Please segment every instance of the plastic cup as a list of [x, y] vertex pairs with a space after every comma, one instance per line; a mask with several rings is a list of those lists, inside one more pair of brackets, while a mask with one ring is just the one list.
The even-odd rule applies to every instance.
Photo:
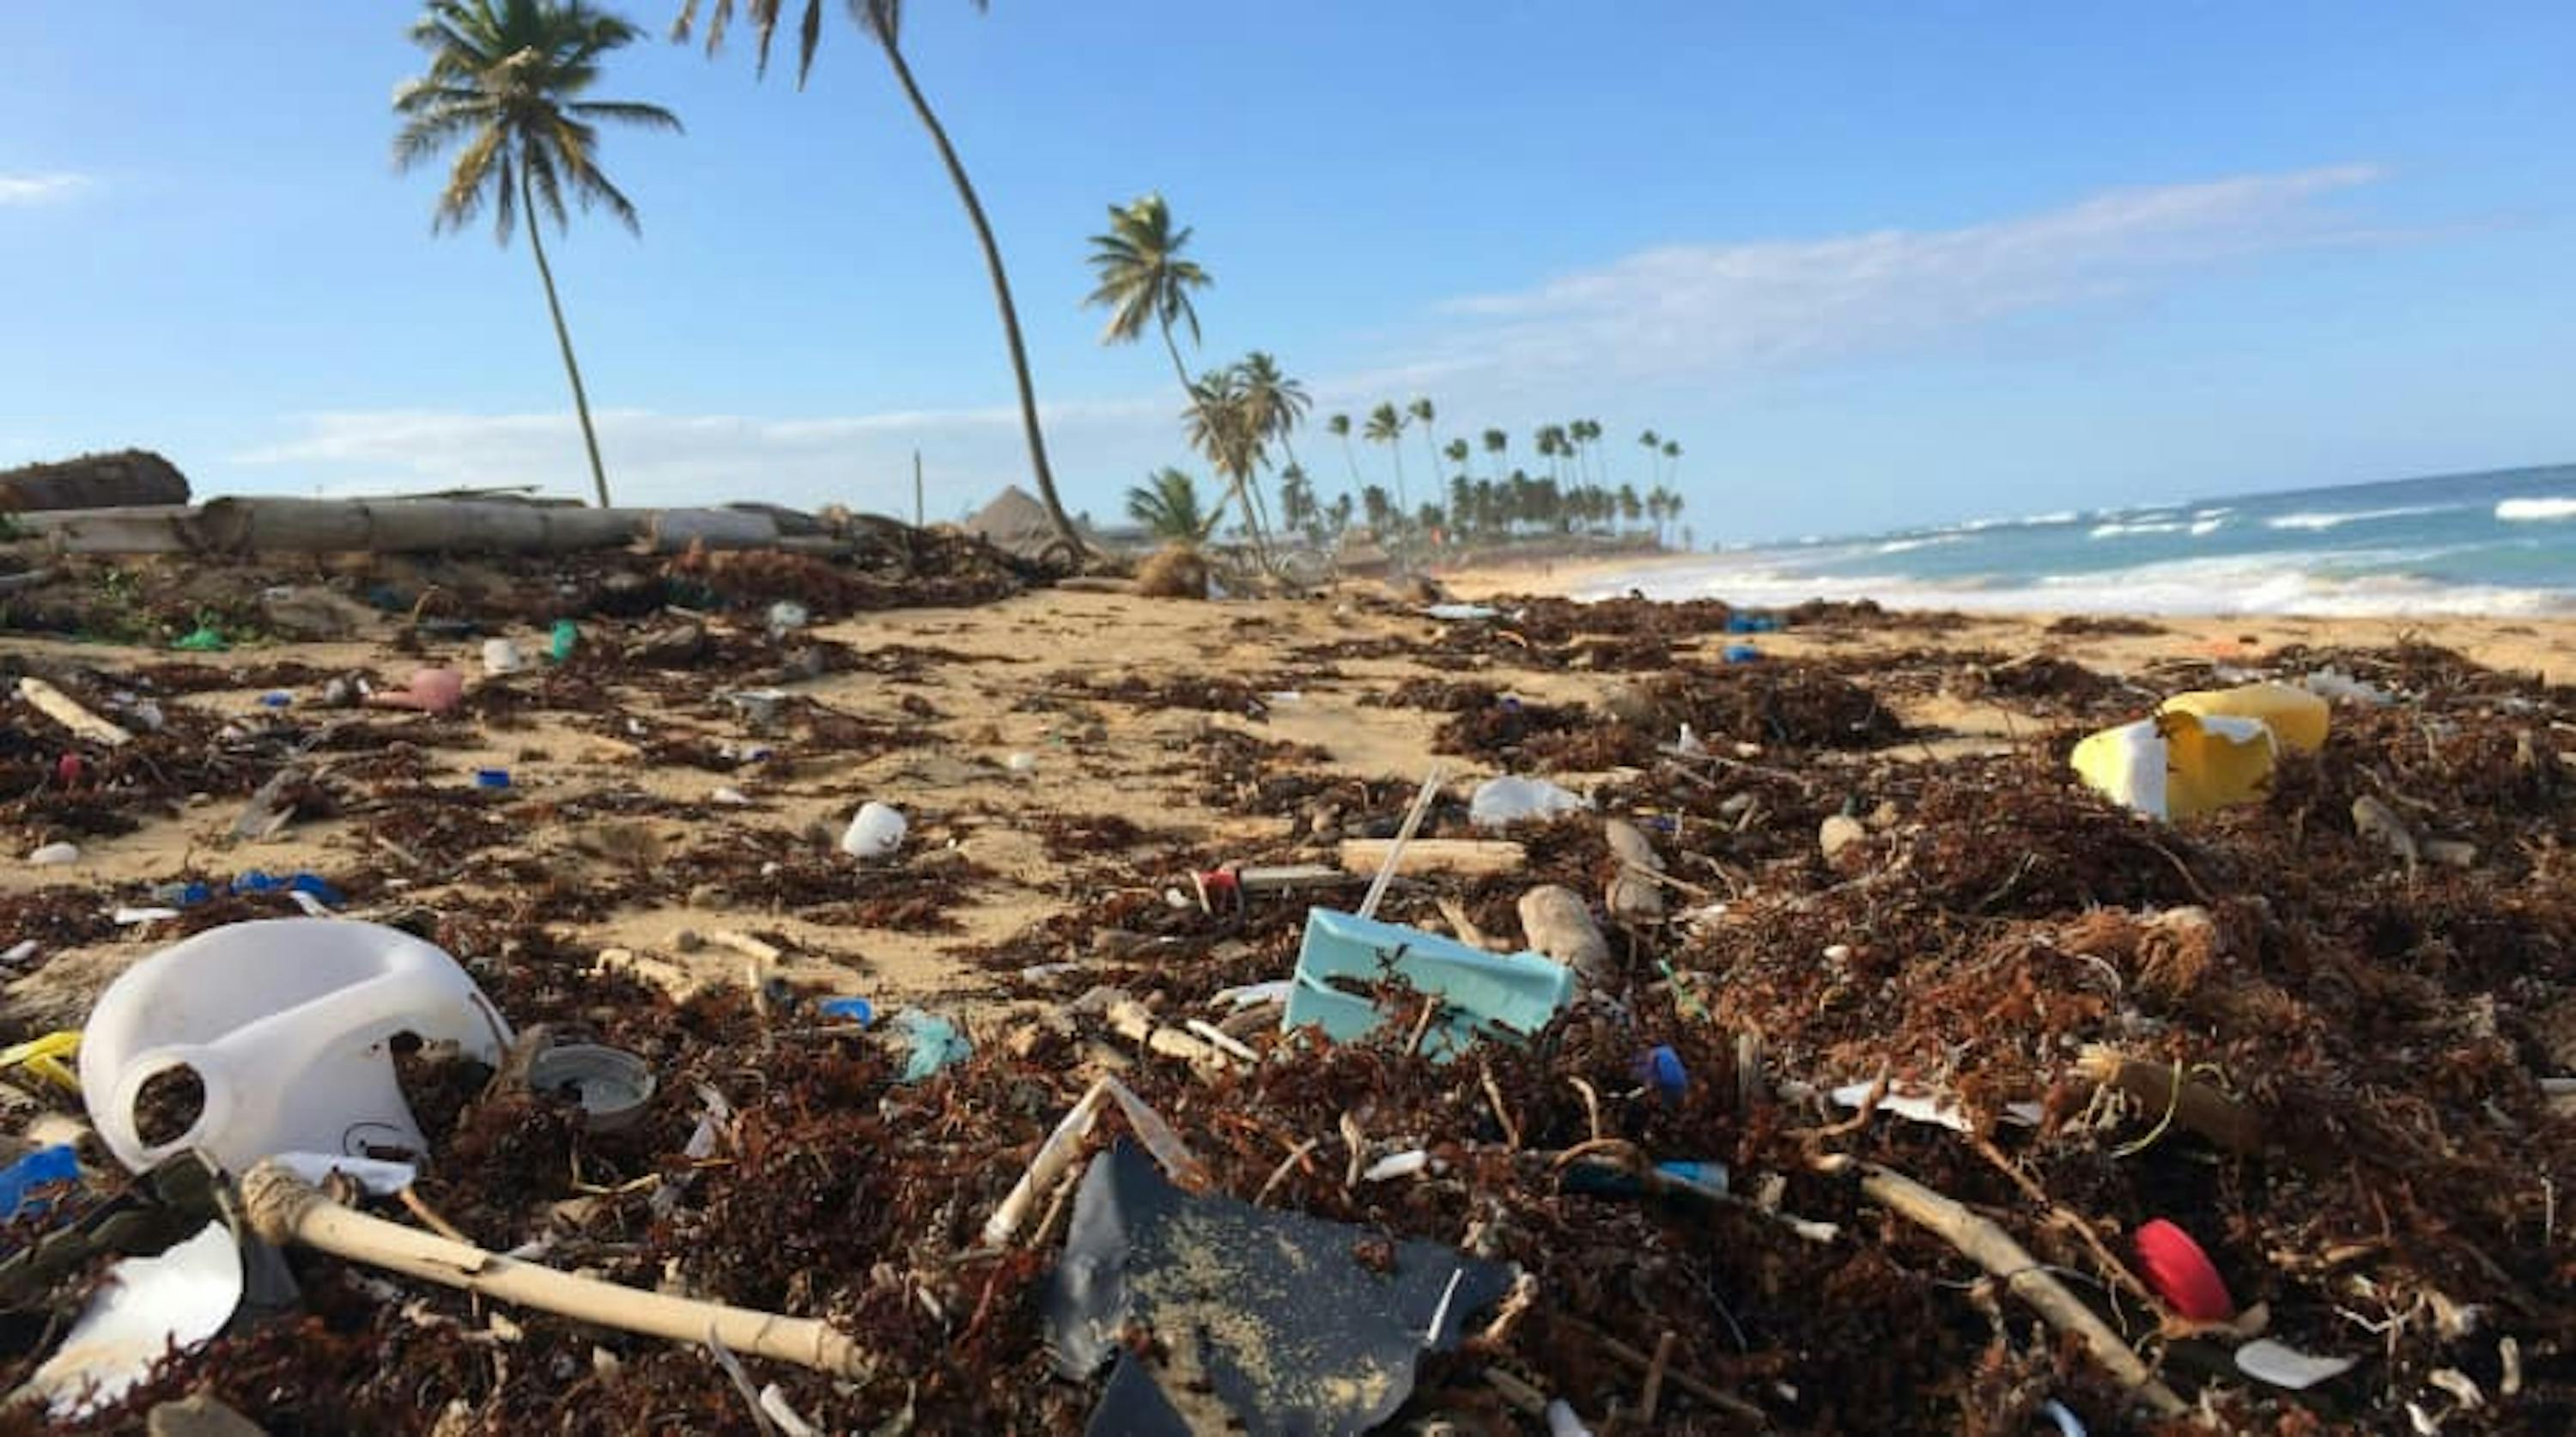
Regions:
[[898, 811], [886, 805], [872, 801], [862, 806], [841, 839], [840, 846], [844, 852], [861, 859], [877, 858], [891, 854], [901, 843], [908, 827], [905, 817]]

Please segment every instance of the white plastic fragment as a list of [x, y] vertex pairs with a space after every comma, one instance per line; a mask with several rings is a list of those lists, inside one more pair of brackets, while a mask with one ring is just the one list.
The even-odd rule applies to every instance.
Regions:
[[1228, 1004], [1237, 1009], [1262, 1003], [1285, 1003], [1292, 994], [1295, 986], [1293, 979], [1262, 982], [1223, 989], [1214, 995], [1213, 1003]]
[[1592, 1437], [1591, 1431], [1563, 1398], [1550, 1400], [1545, 1409], [1545, 1416], [1550, 1437]]
[[1381, 1182], [1403, 1177], [1418, 1176], [1428, 1169], [1431, 1155], [1424, 1148], [1395, 1153], [1380, 1159], [1363, 1171], [1362, 1180], [1369, 1182]]
[[[1954, 1095], [1910, 1084], [1892, 1084], [1877, 1105], [1877, 1110], [1914, 1121], [1946, 1127], [1965, 1134], [1973, 1131], [1973, 1123]], [[1875, 1084], [1861, 1081], [1833, 1089], [1828, 1096], [1837, 1106], [1857, 1110], [1864, 1105]], [[1999, 1115], [2002, 1120], [2023, 1126], [2036, 1126], [2044, 1115], [2039, 1104], [2027, 1102], [2005, 1103]]]
[[872, 800], [860, 808], [840, 841], [843, 852], [862, 859], [882, 857], [893, 853], [903, 840], [908, 826], [904, 814], [889, 806]]
[[354, 1181], [370, 1196], [389, 1198], [412, 1184], [417, 1178], [417, 1166], [407, 1163], [305, 1151], [289, 1151], [271, 1155], [270, 1160], [284, 1168], [300, 1181], [318, 1188], [336, 1171]]
[[243, 1294], [243, 1278], [238, 1248], [230, 1230], [219, 1220], [157, 1256], [116, 1262], [59, 1349], [29, 1379], [28, 1390], [48, 1401], [55, 1419], [83, 1417], [117, 1401], [145, 1377], [173, 1346], [185, 1352], [216, 1335], [231, 1317]]
[[2356, 1359], [2348, 1357], [2320, 1357], [2307, 1354], [2267, 1338], [2250, 1342], [2235, 1350], [2234, 1359], [2239, 1370], [2249, 1376], [2273, 1386], [2291, 1390], [2303, 1390], [2339, 1375], [2356, 1365]]
[[2058, 1400], [2050, 1399], [2043, 1404], [2042, 1413], [2055, 1423], [2063, 1437], [2088, 1437], [2087, 1429], [2075, 1413]]
[[1486, 828], [1501, 827], [1527, 819], [1542, 819], [1560, 812], [1589, 810], [1589, 801], [1549, 781], [1508, 775], [1488, 780], [1477, 787], [1470, 798], [1470, 821], [1474, 826]]
[[31, 866], [61, 866], [79, 863], [82, 855], [78, 846], [68, 842], [56, 842], [43, 845], [30, 852], [26, 860]]

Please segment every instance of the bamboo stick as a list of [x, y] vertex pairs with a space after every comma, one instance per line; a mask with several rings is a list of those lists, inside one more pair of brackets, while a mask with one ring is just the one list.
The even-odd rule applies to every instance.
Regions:
[[648, 1292], [527, 1263], [345, 1208], [275, 1164], [263, 1161], [242, 1178], [241, 1190], [252, 1224], [265, 1240], [280, 1246], [293, 1241], [349, 1260], [598, 1325], [695, 1346], [714, 1338], [732, 1350], [845, 1376], [867, 1376], [871, 1365], [852, 1339], [823, 1322]]

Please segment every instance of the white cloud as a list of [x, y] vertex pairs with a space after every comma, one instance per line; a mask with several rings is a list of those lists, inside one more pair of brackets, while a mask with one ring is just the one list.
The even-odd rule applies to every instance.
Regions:
[[0, 206], [32, 206], [58, 201], [89, 187], [93, 182], [86, 176], [65, 172], [43, 173], [16, 173], [0, 172]]
[[2051, 211], [1948, 230], [1891, 230], [1816, 239], [1673, 245], [1650, 249], [1519, 292], [1472, 297], [1443, 306], [1457, 327], [1434, 342], [1443, 355], [1513, 372], [1653, 373], [1672, 377], [1785, 369], [1842, 357], [1914, 348], [2010, 316], [2133, 292], [2161, 278], [2249, 255], [2360, 240], [2380, 233], [2339, 219], [2317, 201], [2380, 179], [2379, 168], [2358, 164], [2106, 193]]
[[[1413, 341], [1384, 344], [1365, 366], [1310, 377], [1318, 413], [1429, 394], [1438, 397], [1445, 436], [1569, 412], [1618, 416], [1644, 376], [1682, 386], [1788, 372], [1859, 356], [1926, 351], [2003, 319], [2181, 283], [2192, 273], [2251, 256], [2390, 237], [2339, 217], [2323, 202], [2379, 179], [2376, 167], [2354, 165], [2104, 193], [2054, 210], [1947, 230], [1893, 230], [1824, 238], [1665, 245], [1518, 291], [1442, 304]], [[912, 451], [925, 455], [931, 517], [955, 517], [1029, 474], [1015, 407], [774, 418], [619, 410], [597, 415], [606, 465], [619, 502], [670, 504], [753, 498], [809, 507], [837, 501], [880, 512], [910, 513]], [[287, 436], [233, 457], [224, 479], [285, 493], [357, 493], [533, 483], [554, 494], [587, 495], [590, 485], [576, 422], [567, 408], [491, 416], [433, 410], [302, 415]], [[1049, 452], [1067, 505], [1108, 515], [1124, 488], [1155, 466], [1184, 460], [1175, 392], [1149, 391], [1135, 398], [1045, 405]], [[1307, 435], [1305, 457], [1331, 489], [1346, 472], [1321, 434]], [[1654, 423], [1687, 425], [1694, 417], [1658, 402]]]

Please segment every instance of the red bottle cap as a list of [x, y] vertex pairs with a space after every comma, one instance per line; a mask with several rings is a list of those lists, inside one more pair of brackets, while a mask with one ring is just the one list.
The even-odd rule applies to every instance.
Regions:
[[2146, 1281], [2178, 1315], [2198, 1322], [2224, 1322], [2235, 1316], [2235, 1306], [2221, 1278], [2205, 1252], [2184, 1230], [2164, 1219], [2153, 1219], [2138, 1227], [2133, 1239]]

